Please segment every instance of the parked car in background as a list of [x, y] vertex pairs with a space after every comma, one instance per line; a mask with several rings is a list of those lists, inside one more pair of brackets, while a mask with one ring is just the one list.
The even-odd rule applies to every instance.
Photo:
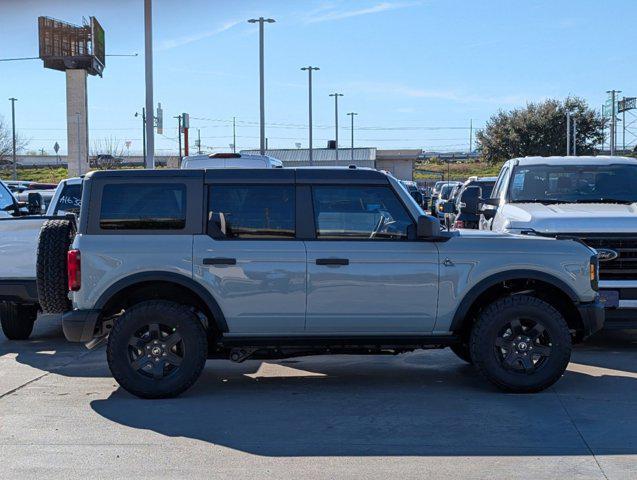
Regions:
[[445, 214], [442, 207], [443, 203], [449, 200], [452, 196], [456, 187], [462, 184], [462, 182], [456, 181], [447, 181], [441, 186], [439, 194], [435, 198], [432, 213], [436, 215], [440, 218], [444, 218]]
[[31, 184], [36, 182], [29, 181], [9, 180], [5, 180], [4, 184], [11, 192], [18, 193], [28, 189]]
[[[480, 229], [528, 235], [575, 238], [598, 251], [600, 270], [600, 295], [606, 306], [607, 328], [637, 328], [637, 159], [631, 158], [603, 156], [593, 157], [589, 156], [571, 157], [531, 157], [509, 160], [503, 165], [490, 197], [482, 202]], [[476, 202], [468, 202], [468, 210], [477, 210]]]
[[[39, 307], [38, 285], [37, 278], [39, 269], [36, 264], [38, 240], [42, 226], [47, 218], [58, 217], [63, 218], [69, 214], [79, 214], [81, 204], [82, 178], [72, 178], [62, 181], [54, 193], [44, 216], [41, 211], [32, 212], [36, 215], [29, 215], [12, 199], [13, 205], [7, 203], [7, 196], [3, 186], [0, 182], [0, 209], [3, 203], [11, 208], [1, 210], [6, 215], [0, 218], [0, 322], [4, 335], [10, 339], [21, 340], [29, 337], [36, 319]], [[62, 238], [48, 247], [58, 251], [65, 249]], [[42, 192], [31, 192], [29, 203], [35, 197], [42, 196]], [[38, 205], [42, 208], [43, 202]]]
[[422, 191], [419, 188], [417, 182], [413, 181], [405, 180], [399, 180], [404, 186], [415, 201], [420, 205], [423, 210], [428, 210], [428, 202]]
[[282, 168], [284, 163], [273, 157], [263, 155], [232, 153], [217, 153], [208, 155], [193, 155], [184, 157], [181, 164], [181, 169], [204, 169], [227, 168]]
[[470, 213], [463, 209], [464, 206], [463, 195], [466, 195], [467, 190], [472, 187], [477, 188], [476, 194], [481, 198], [489, 198], [497, 177], [470, 177], [457, 191], [454, 201], [454, 213], [450, 213], [453, 227], [456, 228], [479, 229], [480, 216], [475, 213]]

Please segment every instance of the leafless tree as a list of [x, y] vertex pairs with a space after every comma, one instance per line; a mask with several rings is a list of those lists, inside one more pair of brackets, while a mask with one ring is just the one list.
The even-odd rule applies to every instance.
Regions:
[[121, 165], [123, 158], [124, 147], [121, 141], [112, 136], [99, 139], [93, 142], [93, 146], [90, 153], [91, 157], [90, 162], [92, 168], [103, 169], [111, 169], [116, 168]]
[[[13, 147], [12, 140], [12, 132], [10, 126], [5, 123], [2, 117], [0, 117], [0, 165], [12, 164], [12, 151]], [[16, 152], [20, 152], [30, 143], [25, 139], [18, 135], [16, 135]]]

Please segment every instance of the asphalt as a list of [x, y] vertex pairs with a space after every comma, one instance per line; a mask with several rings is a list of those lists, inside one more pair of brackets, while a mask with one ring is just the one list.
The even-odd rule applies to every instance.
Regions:
[[576, 348], [567, 373], [551, 390], [532, 395], [503, 394], [485, 383], [472, 368], [456, 358], [450, 351], [421, 351], [398, 356], [369, 357], [359, 356], [308, 357], [281, 361], [233, 363], [226, 361], [209, 361], [198, 384], [179, 399], [142, 401], [124, 392], [109, 375], [103, 348], [93, 351], [65, 342], [57, 319], [40, 319], [31, 341], [11, 342], [0, 335], [0, 478], [104, 478], [377, 479], [397, 478], [406, 479], [637, 479], [637, 332], [602, 333]]

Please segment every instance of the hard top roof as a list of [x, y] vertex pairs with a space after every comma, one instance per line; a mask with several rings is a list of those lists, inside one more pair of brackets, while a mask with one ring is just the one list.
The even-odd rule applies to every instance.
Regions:
[[249, 169], [205, 169], [182, 170], [170, 169], [142, 170], [138, 169], [97, 171], [87, 174], [86, 178], [99, 179], [112, 178], [138, 180], [152, 178], [162, 179], [181, 178], [202, 178], [207, 183], [325, 183], [335, 183], [342, 184], [351, 183], [388, 184], [388, 176], [376, 170], [364, 168], [332, 167], [301, 167], [301, 168]]
[[546, 157], [536, 156], [531, 157], [525, 157], [512, 159], [511, 161], [517, 161], [519, 165], [525, 166], [530, 165], [572, 165], [595, 164], [601, 165], [616, 164], [633, 164], [637, 165], [637, 159], [628, 157], [614, 156], [550, 156]]

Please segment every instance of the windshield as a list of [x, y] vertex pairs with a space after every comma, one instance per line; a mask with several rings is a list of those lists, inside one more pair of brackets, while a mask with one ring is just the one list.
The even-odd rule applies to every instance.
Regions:
[[62, 211], [70, 213], [79, 214], [81, 204], [82, 184], [66, 184], [61, 192], [60, 197], [53, 213], [55, 215]]
[[0, 210], [2, 210], [9, 206], [13, 205], [14, 201], [13, 197], [9, 190], [1, 183], [0, 184]]
[[440, 192], [440, 198], [445, 200], [449, 199], [449, 198], [455, 187], [455, 185], [452, 185], [448, 184], [443, 186]]
[[610, 165], [547, 165], [515, 166], [508, 194], [509, 202], [570, 203], [632, 203], [637, 201], [637, 189], [633, 186], [637, 185], [637, 165], [625, 164], [614, 164]]

